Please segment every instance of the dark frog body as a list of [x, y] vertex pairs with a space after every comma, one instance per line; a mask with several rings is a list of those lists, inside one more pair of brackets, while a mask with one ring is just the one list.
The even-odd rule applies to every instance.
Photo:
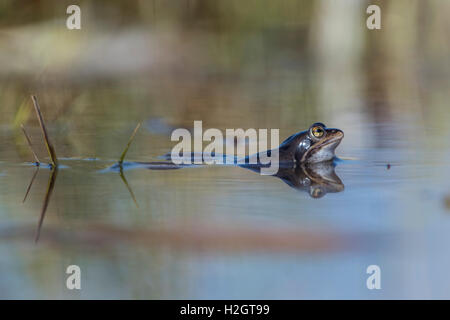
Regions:
[[295, 134], [285, 140], [280, 146], [280, 162], [284, 159], [290, 159], [294, 158], [297, 163], [316, 163], [331, 160], [335, 157], [335, 149], [340, 143], [344, 136], [343, 131], [333, 128], [328, 128], [322, 123], [314, 123], [308, 130]]
[[[320, 198], [329, 193], [336, 193], [344, 190], [344, 186], [342, 182], [335, 172], [335, 150], [342, 140], [345, 134], [340, 130], [333, 128], [328, 128], [322, 123], [314, 123], [308, 130], [297, 133], [289, 137], [282, 143], [278, 149], [279, 153], [279, 168], [277, 173], [272, 175], [279, 178], [291, 187], [291, 188], [307, 192], [313, 198]], [[241, 164], [240, 166], [259, 173], [264, 165], [260, 164], [259, 161], [255, 164], [251, 164], [252, 157], [257, 157], [258, 161], [261, 154], [247, 157], [245, 164]], [[268, 155], [273, 151], [269, 150]]]
[[[280, 167], [288, 167], [301, 163], [305, 164], [318, 163], [331, 160], [335, 158], [335, 150], [340, 143], [344, 136], [343, 131], [333, 128], [328, 128], [322, 123], [314, 123], [308, 130], [297, 133], [287, 138], [278, 148]], [[259, 159], [264, 152], [247, 157], [245, 162], [242, 166], [246, 167], [261, 166]], [[270, 157], [272, 150], [266, 151]]]

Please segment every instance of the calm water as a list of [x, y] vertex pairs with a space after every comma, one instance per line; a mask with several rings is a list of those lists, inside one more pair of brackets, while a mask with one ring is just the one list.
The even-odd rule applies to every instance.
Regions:
[[[393, 1], [381, 4], [383, 29], [370, 31], [365, 28], [365, 1], [307, 1], [295, 0], [251, 2], [234, 1], [186, 1], [183, 6], [162, 1], [121, 3], [108, 1], [82, 2], [83, 30], [67, 30], [64, 23], [66, 8], [64, 2], [45, 0], [23, 6], [14, 1], [6, 2], [1, 11], [0, 35], [0, 298], [231, 298], [261, 299], [266, 298], [450, 298], [450, 126], [449, 1]], [[138, 121], [143, 123], [128, 153], [127, 161], [156, 161], [173, 147], [169, 134], [176, 127], [192, 128], [194, 120], [203, 120], [203, 128], [278, 128], [281, 141], [317, 121], [342, 129], [346, 135], [336, 152], [340, 159], [334, 169], [344, 189], [315, 198], [275, 177], [263, 176], [243, 168], [214, 166], [157, 171], [143, 168], [120, 172], [108, 170], [118, 159]], [[24, 123], [40, 158], [47, 160], [44, 146], [29, 96], [37, 94], [60, 164], [45, 216], [41, 216], [52, 171], [42, 166], [37, 173], [19, 124]], [[77, 264], [81, 269], [81, 291], [66, 289], [66, 267]], [[366, 267], [377, 264], [381, 269], [381, 290], [366, 289]], [[24, 203], [24, 197], [33, 176], [35, 180]]]
[[[445, 207], [450, 169], [449, 135], [442, 135], [439, 127], [420, 128], [412, 122], [399, 119], [388, 123], [377, 124], [361, 122], [341, 127], [347, 134], [336, 153], [343, 159], [336, 165], [336, 172], [345, 186], [344, 192], [327, 194], [319, 199], [313, 199], [308, 193], [291, 188], [278, 178], [263, 176], [242, 168], [213, 166], [166, 171], [139, 169], [125, 171], [124, 175], [136, 199], [138, 208], [118, 172], [104, 172], [114, 161], [100, 152], [88, 155], [97, 159], [63, 158], [38, 242], [34, 242], [50, 170], [40, 168], [26, 203], [21, 203], [36, 168], [19, 161], [11, 145], [11, 129], [2, 128], [1, 142], [3, 158], [1, 163], [0, 288], [1, 298], [330, 298], [399, 298], [448, 297], [450, 283], [445, 281], [450, 261], [449, 241], [450, 213]], [[127, 159], [151, 160], [169, 150], [172, 144], [168, 138], [151, 133], [144, 127]], [[81, 292], [72, 293], [65, 288], [65, 268], [71, 264], [79, 265], [83, 271]], [[366, 266], [378, 264], [382, 271], [382, 291], [369, 291], [366, 287]], [[155, 150], [139, 150], [139, 145], [153, 139], [168, 145]], [[117, 143], [118, 155], [133, 127], [130, 123]], [[93, 139], [115, 140], [97, 133]], [[39, 129], [34, 127], [35, 137], [39, 137]]]

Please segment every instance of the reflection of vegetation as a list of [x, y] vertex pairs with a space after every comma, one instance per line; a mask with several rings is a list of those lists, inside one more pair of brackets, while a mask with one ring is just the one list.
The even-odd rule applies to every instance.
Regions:
[[127, 181], [123, 172], [123, 168], [121, 166], [120, 168], [120, 176], [122, 180], [127, 188], [137, 208], [139, 208], [136, 198], [130, 186]]
[[[40, 213], [38, 225], [36, 232], [35, 239], [36, 243], [39, 239], [43, 223], [46, 213], [49, 202], [54, 188], [58, 171], [58, 167], [53, 167], [51, 170], [47, 185], [47, 187], [45, 195], [44, 200]], [[24, 197], [23, 202], [25, 202], [32, 186], [39, 171], [39, 167], [38, 165], [28, 186]]]
[[46, 191], [43, 205], [40, 214], [40, 216], [36, 233], [35, 239], [36, 243], [39, 239], [43, 223], [47, 209], [54, 187], [56, 180], [58, 169], [57, 167], [53, 167], [51, 171], [48, 182]]
[[30, 190], [39, 171], [40, 166], [37, 166], [36, 169], [28, 186], [24, 197], [22, 202], [24, 203], [26, 200]]

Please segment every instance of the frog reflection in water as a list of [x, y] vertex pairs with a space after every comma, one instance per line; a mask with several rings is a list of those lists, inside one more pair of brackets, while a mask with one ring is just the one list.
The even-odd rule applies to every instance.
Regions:
[[[279, 178], [292, 188], [309, 193], [312, 198], [320, 198], [329, 193], [336, 193], [344, 190], [344, 186], [342, 182], [335, 172], [335, 167], [336, 165], [333, 160], [330, 160], [321, 162], [308, 164], [306, 163], [289, 167], [280, 167], [277, 173], [272, 175]], [[254, 171], [259, 172], [258, 168], [254, 167], [246, 167]]]
[[[340, 130], [333, 128], [328, 128], [322, 123], [314, 123], [308, 130], [297, 133], [287, 138], [278, 148], [279, 156], [279, 171], [272, 176], [280, 178], [292, 188], [308, 192], [312, 198], [319, 198], [330, 192], [340, 192], [344, 189], [344, 185], [335, 172], [335, 150], [342, 140], [345, 134]], [[171, 161], [171, 154], [169, 153], [163, 157], [170, 162], [123, 163], [119, 168], [117, 164], [110, 169], [129, 169], [141, 167], [153, 170], [164, 170], [179, 169], [185, 167], [198, 166], [196, 165], [177, 165]], [[260, 163], [260, 158], [265, 152], [270, 157], [272, 150], [270, 150], [248, 156], [242, 162], [238, 162], [237, 157], [234, 160], [235, 165], [257, 172], [269, 165]], [[192, 152], [191, 157], [192, 163], [198, 156]], [[198, 157], [200, 157], [204, 160], [203, 154]], [[227, 156], [224, 155], [224, 164]]]

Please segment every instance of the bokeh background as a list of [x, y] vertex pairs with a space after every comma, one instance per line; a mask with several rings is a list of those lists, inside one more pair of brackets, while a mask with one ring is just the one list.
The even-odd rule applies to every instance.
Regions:
[[[0, 298], [132, 298], [143, 299], [176, 298], [450, 298], [449, 208], [450, 140], [449, 112], [450, 88], [450, 2], [445, 0], [347, 1], [252, 0], [116, 1], [24, 1], [0, 0]], [[124, 172], [129, 189], [117, 172], [103, 171], [118, 159], [136, 123], [143, 122], [126, 159], [150, 162], [171, 149], [170, 132], [177, 127], [191, 128], [194, 120], [202, 120], [204, 128], [279, 128], [281, 140], [317, 121], [342, 129], [346, 136], [336, 152], [343, 159], [335, 168], [346, 190], [316, 200], [273, 177], [264, 177], [240, 168], [207, 167], [168, 171], [132, 170]], [[19, 125], [26, 126], [39, 157], [46, 160], [45, 149], [29, 96], [37, 95], [58, 156], [62, 163], [37, 244], [34, 240], [50, 171], [41, 167], [25, 204], [21, 201], [36, 169], [28, 163], [33, 159]], [[82, 290], [74, 292], [65, 288], [66, 269], [71, 263], [82, 267]], [[373, 263], [382, 269], [382, 291], [366, 289], [366, 268]], [[82, 30], [66, 29], [66, 7], [72, 3], [81, 7]], [[382, 30], [366, 29], [367, 5], [380, 5]]]

